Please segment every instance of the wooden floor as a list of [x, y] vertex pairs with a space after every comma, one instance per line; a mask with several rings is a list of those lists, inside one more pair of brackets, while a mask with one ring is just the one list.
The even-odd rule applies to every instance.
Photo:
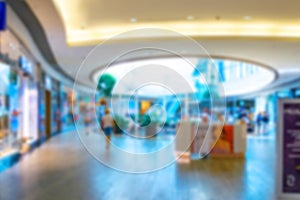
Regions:
[[[75, 133], [71, 132], [54, 137], [48, 142], [25, 157], [16, 165], [0, 174], [0, 200], [78, 200], [132, 200], [139, 199], [146, 200], [150, 199], [191, 200], [199, 200], [212, 199], [241, 200], [245, 199], [262, 200], [275, 199], [274, 189], [275, 179], [274, 169], [275, 165], [275, 140], [271, 137], [254, 137], [248, 138], [248, 147], [246, 159], [206, 159], [198, 161], [194, 161], [188, 165], [186, 164], [172, 164], [160, 170], [154, 172], [143, 174], [134, 174], [121, 172], [107, 167], [96, 160], [86, 152]], [[118, 137], [118, 142], [122, 141], [122, 138]]]

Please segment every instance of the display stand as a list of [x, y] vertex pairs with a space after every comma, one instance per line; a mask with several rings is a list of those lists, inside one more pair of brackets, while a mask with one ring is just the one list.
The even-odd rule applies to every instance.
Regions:
[[[218, 133], [218, 138], [214, 137], [214, 132], [213, 134], [214, 127], [212, 128], [211, 137], [211, 146], [210, 157], [215, 158], [222, 158], [220, 157], [229, 158], [244, 158], [246, 149], [246, 126], [242, 124], [229, 125], [225, 124], [223, 127], [222, 133]], [[212, 125], [215, 126], [219, 126], [217, 125]]]
[[[185, 157], [189, 157], [192, 155], [198, 155], [197, 157], [201, 158], [207, 155], [213, 158], [227, 157], [238, 158], [242, 158], [245, 156], [246, 146], [246, 126], [242, 124], [230, 125], [226, 125], [222, 126], [218, 124], [203, 124], [191, 121], [181, 121], [177, 127], [176, 142], [176, 151], [177, 155], [180, 154], [185, 155]], [[221, 136], [220, 134], [220, 130], [223, 130]]]
[[191, 125], [190, 121], [180, 121], [180, 122], [177, 126], [176, 136], [175, 141], [175, 151], [178, 163], [179, 162], [189, 162], [190, 160], [190, 147], [189, 149], [191, 142]]

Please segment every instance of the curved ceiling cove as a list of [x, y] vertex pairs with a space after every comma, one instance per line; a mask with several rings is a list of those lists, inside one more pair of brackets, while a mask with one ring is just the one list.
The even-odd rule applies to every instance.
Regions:
[[[138, 60], [130, 62], [126, 62], [113, 65], [105, 69], [100, 70], [93, 74], [93, 79], [96, 84], [101, 74], [111, 74], [117, 79], [116, 88], [112, 93], [116, 95], [131, 95], [132, 93], [136, 93], [137, 88], [134, 88], [135, 85], [140, 85], [145, 79], [154, 80], [160, 83], [167, 83], [163, 85], [158, 85], [154, 83], [150, 84], [138, 89], [138, 95], [149, 97], [164, 96], [172, 95], [172, 92], [179, 95], [181, 94], [194, 93], [198, 92], [198, 84], [205, 85], [208, 83], [212, 82], [212, 73], [209, 58], [200, 58], [202, 59], [196, 58], [188, 58], [189, 62], [179, 58], [170, 58], [148, 59]], [[245, 62], [230, 60], [213, 59], [213, 62], [218, 71], [219, 75], [213, 77], [220, 77], [219, 82], [224, 89], [226, 96], [231, 96], [246, 95], [260, 90], [267, 86], [275, 80], [277, 74], [272, 70], [260, 65]], [[169, 85], [176, 85], [176, 91], [171, 91], [165, 88]], [[199, 63], [201, 63], [201, 73], [195, 75], [195, 69], [199, 69]], [[186, 83], [181, 84], [177, 81], [184, 79]]]
[[72, 81], [73, 81], [73, 78], [66, 73], [65, 72], [60, 66], [57, 61], [49, 45], [48, 40], [44, 31], [44, 30], [39, 21], [29, 6], [26, 1], [8, 1], [8, 4], [23, 22], [29, 32], [42, 55], [47, 61], [55, 70], [63, 75], [67, 80]]
[[[96, 44], [121, 33], [136, 29], [147, 28], [157, 28], [168, 29], [192, 37], [254, 37], [296, 38], [300, 38], [299, 10], [294, 4], [299, 2], [287, 3], [282, 1], [274, 3], [274, 0], [266, 0], [258, 3], [254, 1], [243, 1], [242, 3], [247, 9], [247, 13], [239, 6], [241, 2], [236, 0], [228, 1], [209, 1], [209, 3], [205, 0], [183, 2], [179, 0], [153, 1], [145, 1], [133, 0], [129, 3], [126, 1], [105, 1], [83, 0], [53, 0], [65, 26], [67, 42], [70, 46]], [[151, 38], [163, 38], [172, 36], [164, 35], [159, 32], [149, 32], [145, 31], [144, 34], [136, 35], [124, 35], [124, 39]], [[168, 9], [171, 4], [173, 9]], [[264, 7], [269, 9], [260, 9]]]
[[[117, 33], [134, 29], [142, 28], [171, 29], [193, 37], [197, 43], [204, 47], [209, 54], [223, 58], [236, 58], [247, 62], [260, 63], [267, 66], [271, 66], [278, 75], [277, 79], [261, 92], [266, 92], [277, 88], [286, 87], [291, 83], [295, 84], [299, 80], [300, 66], [300, 58], [297, 52], [300, 52], [300, 29], [299, 16], [300, 1], [295, 1], [288, 3], [279, 0], [249, 1], [232, 0], [228, 1], [208, 0], [188, 0], [184, 1], [176, 0], [169, 0], [161, 1], [157, 0], [147, 1], [133, 0], [129, 1], [63, 0], [28, 0], [24, 1], [8, 1], [28, 4], [43, 27], [52, 52], [59, 65], [63, 66], [62, 70], [80, 82], [92, 88], [96, 85], [90, 77], [100, 66], [104, 66], [114, 60], [117, 55], [121, 55], [124, 50], [135, 49], [141, 47], [157, 47], [171, 50], [180, 54], [197, 56], [202, 54], [172, 35], [165, 35], [166, 31], [147, 32], [137, 31], [138, 35], [130, 34], [114, 37]], [[109, 36], [111, 43], [106, 40], [98, 49], [103, 52], [88, 60], [88, 67], [81, 71], [80, 76], [76, 75], [88, 55], [98, 43]], [[160, 55], [142, 55], [131, 59], [161, 57]], [[137, 37], [139, 40], [130, 40]], [[23, 11], [18, 9], [17, 13]]]

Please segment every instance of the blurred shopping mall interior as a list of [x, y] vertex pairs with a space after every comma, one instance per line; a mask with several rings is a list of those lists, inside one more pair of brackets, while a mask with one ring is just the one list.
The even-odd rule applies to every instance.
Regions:
[[68, 199], [111, 200], [156, 199], [177, 200], [217, 200], [300, 199], [300, 116], [300, 1], [264, 0], [260, 1], [238, 0], [219, 1], [215, 0], [114, 1], [90, 0], [0, 0], [0, 200], [64, 200]]

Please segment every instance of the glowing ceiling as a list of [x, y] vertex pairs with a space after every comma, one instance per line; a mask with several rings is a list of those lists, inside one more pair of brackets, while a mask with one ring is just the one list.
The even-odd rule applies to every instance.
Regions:
[[[99, 1], [91, 0], [53, 0], [56, 7], [64, 23], [67, 41], [68, 45], [72, 46], [96, 44], [121, 33], [136, 29], [151, 28], [159, 28], [171, 30], [194, 38], [201, 37], [235, 37], [292, 38], [300, 38], [300, 15], [296, 16], [297, 10], [297, 5], [289, 4], [283, 2], [266, 0], [258, 5], [247, 1], [242, 4], [247, 7], [247, 14], [237, 6], [242, 2], [234, 0], [226, 3], [218, 1], [212, 1], [208, 2], [204, 0], [189, 2], [191, 1], [187, 1], [185, 6], [177, 0], [173, 1], [168, 0], [160, 3], [155, 1], [151, 4], [145, 1], [107, 1], [103, 0]], [[174, 35], [167, 35], [163, 32], [158, 31], [154, 32], [145, 31], [140, 35], [125, 34], [121, 40], [145, 38], [169, 38]], [[270, 3], [267, 9], [262, 9], [263, 5]], [[169, 6], [173, 9], [166, 10]], [[206, 7], [210, 12], [205, 11]], [[220, 15], [213, 15], [218, 12]]]

